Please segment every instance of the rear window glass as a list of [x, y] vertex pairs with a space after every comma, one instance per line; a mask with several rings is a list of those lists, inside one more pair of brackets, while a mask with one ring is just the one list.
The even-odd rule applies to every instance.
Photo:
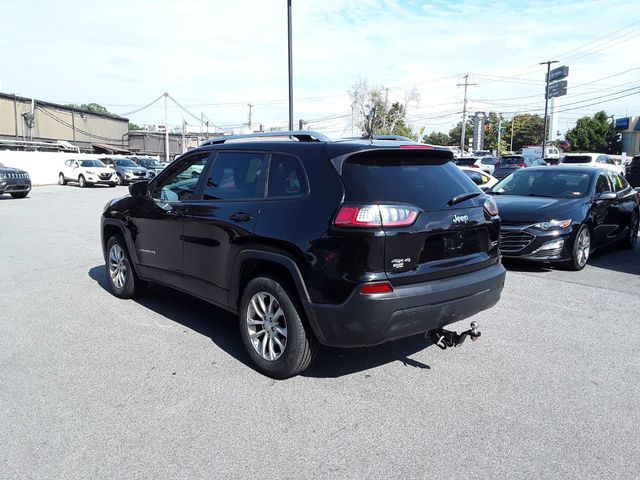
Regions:
[[468, 166], [472, 165], [476, 162], [476, 158], [460, 158], [455, 161], [456, 164], [462, 166]]
[[571, 164], [591, 163], [591, 157], [589, 156], [565, 156], [562, 161], [562, 163]]
[[523, 162], [525, 158], [521, 157], [503, 157], [498, 161], [498, 165], [516, 165]]
[[460, 169], [450, 162], [441, 164], [437, 161], [406, 156], [388, 158], [369, 157], [361, 160], [347, 160], [342, 169], [342, 177], [346, 190], [347, 200], [361, 202], [395, 202], [412, 204], [427, 210], [444, 209], [451, 198], [461, 194], [477, 191], [477, 187]]
[[498, 159], [493, 157], [486, 157], [481, 159], [481, 163], [485, 165], [495, 165], [498, 161]]

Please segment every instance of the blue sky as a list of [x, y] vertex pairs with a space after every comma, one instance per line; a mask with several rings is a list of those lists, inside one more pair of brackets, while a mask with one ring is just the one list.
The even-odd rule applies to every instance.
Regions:
[[[467, 72], [470, 76], [469, 109], [504, 111], [507, 118], [517, 111], [536, 111], [543, 108], [543, 69], [537, 62], [557, 58], [570, 66], [569, 95], [562, 100], [559, 126], [563, 131], [580, 116], [604, 109], [617, 116], [640, 115], [640, 94], [616, 99], [640, 84], [640, 13], [628, 2], [580, 1], [483, 1], [294, 0], [294, 47], [295, 117], [311, 121], [311, 127], [337, 135], [349, 133], [350, 102], [347, 91], [360, 76], [370, 84], [388, 86], [390, 98], [402, 101], [413, 87], [420, 93], [420, 103], [410, 105], [409, 118], [413, 127], [446, 131], [459, 120], [463, 90], [456, 86]], [[0, 39], [0, 91], [62, 103], [100, 102], [116, 113], [127, 113], [167, 91], [198, 118], [201, 112], [218, 125], [236, 125], [247, 121], [248, 103], [253, 103], [253, 124], [286, 125], [287, 116], [286, 0], [269, 0], [150, 2], [57, 2], [0, 0], [4, 19]], [[129, 117], [136, 123], [163, 123], [163, 109], [161, 103]], [[169, 111], [169, 123], [198, 122], [173, 105]], [[602, 105], [586, 106], [604, 100]]]

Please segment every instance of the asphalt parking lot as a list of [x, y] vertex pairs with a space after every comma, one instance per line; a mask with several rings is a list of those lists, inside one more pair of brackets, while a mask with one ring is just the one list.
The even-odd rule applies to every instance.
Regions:
[[[444, 351], [416, 337], [373, 348], [353, 350], [323, 349], [310, 369], [301, 376], [278, 382], [254, 372], [240, 342], [234, 317], [195, 299], [156, 285], [141, 300], [122, 301], [108, 294], [99, 241], [99, 217], [105, 202], [126, 188], [36, 187], [24, 201], [0, 196], [0, 247], [3, 259], [0, 291], [0, 470], [2, 478], [387, 478], [637, 478], [640, 467], [640, 321], [640, 246], [631, 252], [613, 249], [593, 256], [584, 272], [570, 272], [523, 264], [510, 264], [502, 300], [495, 308], [476, 316], [483, 334], [480, 341]], [[460, 330], [468, 328], [467, 320], [455, 326]]]

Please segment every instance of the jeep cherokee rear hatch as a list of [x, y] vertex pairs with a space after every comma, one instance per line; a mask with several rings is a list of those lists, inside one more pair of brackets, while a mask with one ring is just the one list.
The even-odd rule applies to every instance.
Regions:
[[497, 262], [499, 222], [493, 202], [480, 192], [473, 182], [450, 161], [450, 153], [432, 150], [375, 149], [357, 152], [344, 159], [339, 168], [345, 189], [345, 199], [333, 222], [337, 227], [352, 228], [376, 228], [384, 232], [384, 271], [392, 284], [397, 285], [419, 282], [457, 275], [480, 269]]

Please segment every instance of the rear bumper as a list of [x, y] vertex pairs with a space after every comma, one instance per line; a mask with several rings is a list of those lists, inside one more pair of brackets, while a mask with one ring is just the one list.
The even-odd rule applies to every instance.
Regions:
[[318, 340], [324, 345], [340, 347], [353, 347], [374, 345], [432, 330], [462, 320], [493, 306], [498, 302], [503, 288], [505, 277], [505, 270], [502, 265], [496, 264], [478, 271], [445, 279], [397, 287], [391, 293], [374, 295], [361, 295], [357, 288], [345, 303], [338, 305], [315, 304], [307, 303], [306, 308], [311, 323]]

